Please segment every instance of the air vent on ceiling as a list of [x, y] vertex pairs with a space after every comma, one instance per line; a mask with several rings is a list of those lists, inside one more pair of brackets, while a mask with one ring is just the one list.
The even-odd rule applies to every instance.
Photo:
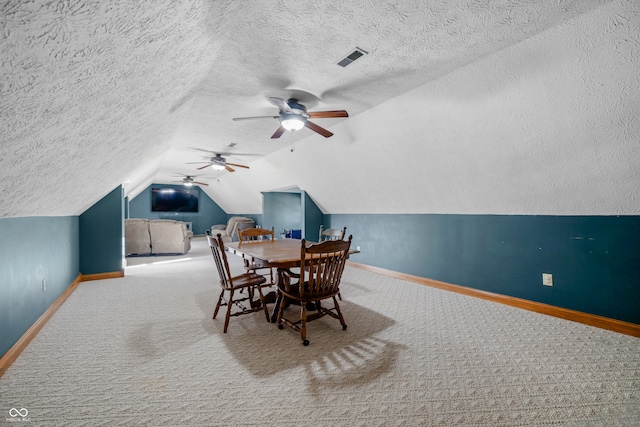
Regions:
[[368, 52], [364, 50], [357, 47], [349, 54], [343, 59], [338, 62], [337, 65], [344, 67], [345, 67], [361, 57], [366, 54], [368, 54]]

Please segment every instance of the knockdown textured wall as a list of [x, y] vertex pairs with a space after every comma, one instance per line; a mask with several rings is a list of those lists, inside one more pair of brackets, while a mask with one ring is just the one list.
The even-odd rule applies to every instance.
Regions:
[[611, 1], [592, 11], [483, 58], [337, 124], [332, 130], [335, 135], [329, 139], [307, 138], [297, 142], [294, 153], [285, 148], [251, 164], [251, 173], [226, 175], [224, 184], [207, 189], [226, 210], [239, 197], [245, 212], [260, 211], [259, 192], [296, 185], [311, 195], [324, 213], [341, 214], [345, 213], [559, 215], [640, 215], [640, 156], [638, 152], [640, 97], [640, 44], [637, 40], [640, 23], [640, 1]]
[[[144, 0], [133, 2], [110, 2], [83, 0], [70, 2], [33, 0], [28, 2], [11, 0], [0, 4], [0, 49], [3, 53], [0, 69], [1, 116], [8, 126], [0, 126], [0, 139], [10, 147], [0, 158], [0, 188], [3, 199], [0, 205], [0, 216], [79, 215], [124, 181], [149, 174], [148, 170], [164, 153], [169, 146], [169, 141], [182, 119], [188, 95], [207, 73], [215, 60], [218, 43], [208, 37], [205, 23], [211, 3], [199, 1]], [[24, 172], [35, 169], [40, 172], [31, 178]]]
[[[437, 280], [634, 323], [640, 324], [640, 217], [636, 216], [513, 216], [491, 215], [329, 215], [329, 222], [333, 228], [347, 227], [347, 234], [354, 234], [353, 247], [361, 246], [361, 253], [351, 256], [352, 261]], [[553, 287], [542, 286], [542, 273], [552, 273]]]
[[[0, 357], [6, 353], [28, 329], [75, 280], [79, 273], [79, 217], [62, 217], [0, 218]], [[45, 283], [43, 292], [43, 279]]]

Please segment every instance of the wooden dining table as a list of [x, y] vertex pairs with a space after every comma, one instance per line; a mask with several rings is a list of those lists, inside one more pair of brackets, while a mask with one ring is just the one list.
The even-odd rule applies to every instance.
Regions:
[[[268, 240], [244, 242], [234, 242], [226, 243], [225, 247], [229, 252], [249, 259], [253, 259], [266, 267], [276, 268], [277, 272], [276, 278], [277, 284], [281, 279], [283, 271], [300, 266], [301, 258], [301, 240], [295, 239], [276, 239], [272, 240]], [[275, 296], [275, 305], [271, 315], [271, 322], [275, 323], [277, 319], [277, 314], [278, 308], [282, 300], [282, 295], [278, 292], [268, 294], [264, 300], [272, 302]], [[318, 242], [305, 241], [307, 247], [317, 243]], [[349, 254], [358, 252], [350, 250]]]
[[[301, 259], [301, 240], [295, 239], [276, 239], [272, 240], [268, 240], [244, 242], [231, 242], [224, 245], [228, 251], [237, 255], [255, 259], [267, 266], [279, 269], [285, 269], [299, 266]], [[316, 242], [306, 242], [308, 247]]]

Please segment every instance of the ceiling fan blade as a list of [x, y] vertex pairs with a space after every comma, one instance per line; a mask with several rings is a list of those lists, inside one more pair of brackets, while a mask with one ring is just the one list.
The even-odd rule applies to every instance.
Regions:
[[271, 139], [280, 138], [282, 135], [286, 130], [283, 126], [280, 125], [273, 135], [272, 134]]
[[332, 136], [334, 134], [329, 131], [307, 120], [305, 123], [305, 127], [309, 128], [309, 129], [314, 131], [327, 138]]
[[189, 149], [199, 151], [210, 153], [214, 153], [213, 152], [209, 150], [203, 149], [196, 147], [188, 147]]
[[308, 114], [310, 119], [311, 118], [332, 118], [345, 117], [349, 117], [347, 111], [343, 110], [335, 110], [333, 111], [325, 111], [309, 112]]
[[204, 166], [197, 168], [197, 170], [201, 170], [206, 168], [212, 165], [214, 163], [209, 163]]
[[201, 164], [205, 163], [210, 164], [210, 162], [188, 162], [185, 164]]
[[[240, 117], [232, 118], [233, 121], [254, 120], [252, 119], [265, 119], [263, 118], [276, 119], [280, 117], [278, 116], [253, 116], [251, 117]], [[209, 150], [205, 150], [203, 151], [207, 151]]]
[[290, 113], [295, 113], [284, 99], [275, 97], [269, 97], [270, 102], [274, 104], [276, 106], [282, 111]]
[[244, 168], [249, 169], [249, 166], [239, 164], [229, 163], [227, 162], [226, 164], [230, 166], [234, 166]]
[[229, 166], [227, 165], [225, 165], [225, 169], [229, 172], [235, 172], [235, 170]]
[[195, 181], [192, 183], [200, 185], [208, 186], [210, 184]]

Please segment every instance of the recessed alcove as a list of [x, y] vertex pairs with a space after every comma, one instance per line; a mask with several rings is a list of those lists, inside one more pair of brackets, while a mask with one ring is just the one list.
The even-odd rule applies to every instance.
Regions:
[[273, 228], [278, 238], [282, 230], [286, 229], [293, 230], [301, 230], [301, 236], [306, 239], [314, 241], [318, 239], [319, 226], [324, 223], [324, 215], [309, 195], [304, 191], [297, 187], [290, 187], [276, 190], [262, 192], [263, 198], [263, 227], [268, 229]]

